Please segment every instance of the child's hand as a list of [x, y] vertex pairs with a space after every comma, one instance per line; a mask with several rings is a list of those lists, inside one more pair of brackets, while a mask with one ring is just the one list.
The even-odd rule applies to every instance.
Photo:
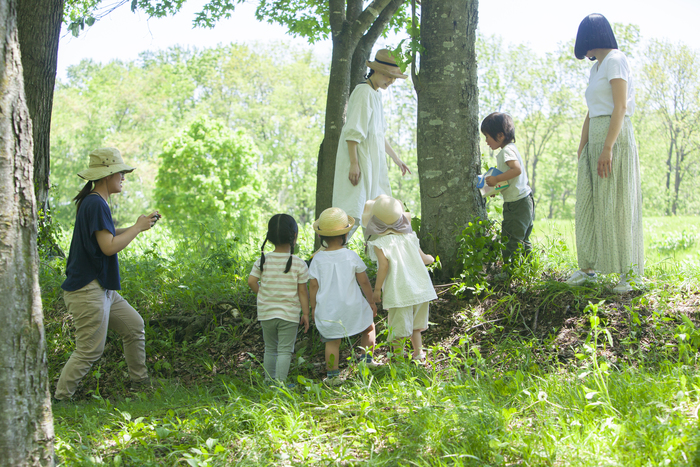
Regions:
[[378, 289], [373, 292], [373, 296], [372, 298], [374, 303], [378, 303], [381, 302], [381, 289]]
[[487, 185], [492, 187], [497, 185], [498, 183], [498, 182], [494, 176], [489, 176], [485, 178], [485, 181]]
[[309, 316], [307, 315], [302, 314], [300, 321], [300, 324], [304, 326], [304, 333], [307, 333], [309, 328]]
[[370, 303], [371, 308], [373, 312], [373, 317], [376, 317], [377, 315], [377, 307], [375, 303]]

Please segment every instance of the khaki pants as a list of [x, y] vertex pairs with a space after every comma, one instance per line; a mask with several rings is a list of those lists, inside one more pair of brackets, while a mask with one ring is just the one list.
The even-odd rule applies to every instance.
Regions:
[[145, 336], [143, 320], [136, 310], [115, 291], [103, 289], [96, 279], [83, 288], [72, 292], [64, 292], [64, 300], [73, 320], [76, 331], [76, 347], [62, 371], [56, 388], [55, 397], [60, 400], [72, 397], [78, 384], [91, 368], [92, 364], [103, 355], [108, 329], [114, 329], [122, 338], [125, 357], [131, 381], [139, 382], [148, 377], [145, 361]]

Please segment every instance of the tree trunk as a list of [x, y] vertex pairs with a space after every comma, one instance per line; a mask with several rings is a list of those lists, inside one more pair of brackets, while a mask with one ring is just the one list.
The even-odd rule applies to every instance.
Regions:
[[335, 167], [335, 159], [341, 131], [345, 121], [346, 109], [351, 89], [359, 82], [366, 69], [364, 61], [368, 58], [374, 43], [397, 9], [403, 4], [405, 0], [375, 0], [363, 10], [363, 0], [348, 0], [348, 8], [341, 8], [343, 2], [330, 1], [330, 17], [333, 47], [326, 107], [324, 138], [319, 149], [317, 172], [316, 199], [316, 219], [325, 208], [331, 207]]
[[350, 66], [353, 53], [356, 44], [351, 44], [345, 33], [333, 38], [333, 47], [327, 98], [324, 137], [319, 150], [317, 169], [316, 202], [316, 218], [318, 218], [321, 212], [331, 206], [332, 200], [336, 153], [341, 132], [345, 119], [347, 102], [349, 98]]
[[53, 431], [38, 273], [36, 207], [33, 186], [33, 155], [32, 126], [25, 100], [16, 18], [16, 4], [14, 0], [0, 0], [0, 97], [0, 225], [0, 296], [3, 302], [0, 332], [0, 451], [0, 466], [53, 465]]
[[27, 105], [33, 125], [34, 163], [34, 184], [38, 210], [47, 215], [49, 211], [48, 198], [50, 183], [49, 179], [50, 169], [50, 133], [53, 97], [57, 70], [57, 56], [63, 11], [64, 0], [20, 0], [17, 5], [17, 24], [22, 57], [22, 65]]
[[423, 0], [421, 6], [421, 44], [423, 48], [420, 58], [420, 73], [414, 83], [418, 95], [417, 108], [417, 151], [421, 201], [421, 239], [425, 252], [439, 255], [442, 265], [439, 279], [451, 279], [457, 270], [457, 236], [474, 216], [485, 218], [486, 214], [482, 198], [476, 186], [480, 165], [478, 110], [477, 66], [475, 50], [478, 0]]

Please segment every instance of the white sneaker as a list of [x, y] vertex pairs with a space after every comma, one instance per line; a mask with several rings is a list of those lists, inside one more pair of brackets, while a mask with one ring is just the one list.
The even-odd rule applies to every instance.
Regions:
[[578, 270], [571, 275], [566, 281], [567, 284], [574, 286], [579, 286], [584, 284], [588, 282], [593, 282], [597, 281], [597, 273], [586, 273], [580, 270]]
[[621, 294], [623, 294], [629, 292], [633, 290], [633, 288], [630, 284], [625, 281], [627, 280], [622, 280], [612, 289], [614, 293]]
[[619, 283], [612, 289], [614, 293], [623, 294], [631, 291], [635, 288], [629, 283], [631, 282], [637, 286], [639, 285], [640, 281], [637, 275], [631, 274], [632, 275], [625, 274], [621, 274]]

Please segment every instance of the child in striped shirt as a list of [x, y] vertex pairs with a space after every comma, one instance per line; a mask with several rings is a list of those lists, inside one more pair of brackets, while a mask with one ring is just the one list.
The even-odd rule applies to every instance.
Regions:
[[[261, 257], [255, 262], [248, 279], [248, 285], [257, 295], [257, 315], [262, 327], [265, 346], [264, 361], [265, 379], [284, 382], [287, 378], [296, 339], [299, 324], [304, 325], [304, 333], [309, 329], [309, 301], [307, 288], [308, 276], [308, 268], [305, 262], [293, 254], [298, 232], [298, 227], [293, 217], [286, 214], [277, 214], [269, 220], [266, 238], [261, 248]], [[269, 240], [275, 247], [274, 251], [265, 255], [264, 247]]]

